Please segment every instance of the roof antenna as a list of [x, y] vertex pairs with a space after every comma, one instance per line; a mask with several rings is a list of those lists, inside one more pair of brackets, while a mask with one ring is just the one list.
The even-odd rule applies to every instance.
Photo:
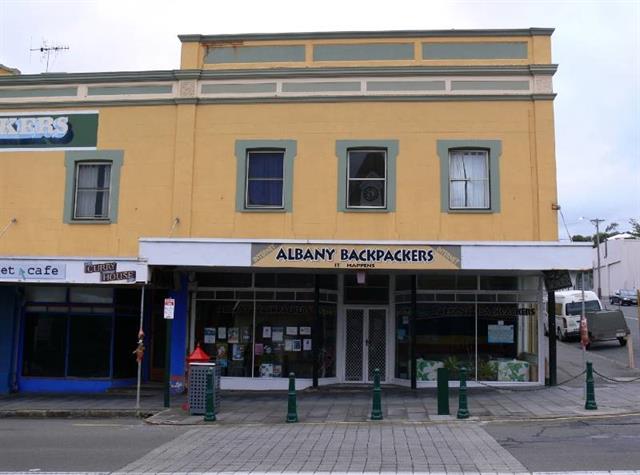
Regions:
[[50, 57], [53, 53], [54, 55], [64, 50], [70, 50], [69, 46], [63, 45], [49, 45], [46, 40], [43, 40], [41, 47], [37, 48], [30, 48], [30, 51], [40, 51], [41, 55], [42, 55], [41, 60], [46, 60], [46, 68], [45, 72], [49, 72]]

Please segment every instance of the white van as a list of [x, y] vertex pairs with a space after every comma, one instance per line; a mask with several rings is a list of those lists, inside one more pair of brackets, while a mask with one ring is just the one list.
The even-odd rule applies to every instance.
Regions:
[[[555, 298], [556, 328], [556, 335], [562, 342], [570, 338], [579, 336], [579, 328], [582, 311], [582, 299], [583, 292], [579, 290], [573, 290], [569, 291], [555, 291]], [[602, 305], [595, 292], [591, 291], [584, 291], [585, 313], [589, 312], [602, 310]], [[545, 324], [545, 335], [548, 331], [548, 315]]]

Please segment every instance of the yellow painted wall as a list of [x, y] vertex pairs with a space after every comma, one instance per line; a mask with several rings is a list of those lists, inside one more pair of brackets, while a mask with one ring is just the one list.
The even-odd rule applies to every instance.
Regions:
[[118, 219], [116, 224], [63, 224], [65, 181], [65, 152], [0, 152], [0, 228], [14, 216], [18, 222], [11, 226], [0, 239], [0, 255], [69, 256], [137, 256], [139, 236], [167, 236], [171, 225], [171, 213], [175, 132], [175, 106], [155, 107], [124, 107], [102, 108], [99, 115], [98, 150], [125, 150], [121, 172]]
[[[0, 176], [0, 225], [15, 217], [18, 221], [0, 239], [0, 255], [56, 255], [137, 256], [138, 237], [168, 237], [175, 217], [181, 219], [171, 235], [177, 237], [436, 240], [557, 240], [556, 212], [550, 208], [556, 201], [556, 191], [552, 102], [545, 101], [453, 102], [266, 104], [240, 105], [192, 105], [101, 108], [99, 119], [99, 150], [121, 149], [125, 150], [121, 174], [118, 220], [115, 224], [91, 225], [62, 223], [65, 183], [64, 152], [20, 152], [0, 153], [3, 172]], [[441, 212], [439, 157], [435, 147], [438, 139], [486, 139], [503, 141], [500, 168], [501, 212], [493, 214], [449, 214]], [[396, 213], [346, 213], [337, 211], [337, 173], [336, 140], [398, 139]], [[236, 173], [235, 140], [287, 139], [296, 140], [298, 152], [294, 162], [293, 213], [236, 212]]]

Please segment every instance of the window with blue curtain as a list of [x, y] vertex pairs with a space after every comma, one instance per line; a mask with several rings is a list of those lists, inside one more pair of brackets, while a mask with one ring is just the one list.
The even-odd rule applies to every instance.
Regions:
[[247, 153], [247, 166], [246, 199], [245, 203], [247, 208], [284, 208], [284, 202], [283, 190], [284, 180], [284, 150], [249, 150]]

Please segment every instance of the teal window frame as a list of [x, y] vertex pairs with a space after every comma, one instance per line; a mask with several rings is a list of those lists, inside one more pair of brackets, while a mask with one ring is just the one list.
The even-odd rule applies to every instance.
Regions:
[[[297, 142], [294, 140], [237, 140], [235, 144], [236, 170], [236, 211], [241, 212], [246, 212], [267, 213], [271, 212], [280, 213], [292, 212], [293, 172], [294, 159], [297, 153]], [[252, 151], [284, 151], [283, 170], [283, 203], [281, 207], [267, 206], [246, 205], [247, 190], [248, 153]]]
[[[65, 192], [64, 201], [63, 222], [67, 224], [112, 224], [117, 223], [118, 211], [121, 168], [123, 163], [124, 151], [120, 150], [99, 150], [95, 151], [67, 151], [65, 154]], [[75, 218], [76, 172], [78, 165], [86, 162], [88, 164], [111, 164], [109, 195], [109, 209], [107, 218]]]
[[[382, 213], [394, 212], [396, 209], [396, 168], [397, 156], [399, 152], [399, 140], [393, 139], [386, 140], [340, 140], [336, 141], [336, 154], [338, 158], [338, 183], [337, 208], [339, 212]], [[382, 207], [347, 207], [348, 156], [350, 150], [386, 150], [386, 206]]]
[[[470, 214], [477, 213], [499, 213], [501, 208], [500, 199], [500, 180], [499, 165], [502, 152], [502, 142], [499, 140], [437, 140], [437, 151], [440, 161], [441, 208], [442, 212], [451, 214], [466, 213]], [[490, 195], [488, 208], [450, 208], [450, 179], [449, 172], [450, 152], [460, 150], [479, 150], [488, 152], [489, 178], [489, 191]]]

